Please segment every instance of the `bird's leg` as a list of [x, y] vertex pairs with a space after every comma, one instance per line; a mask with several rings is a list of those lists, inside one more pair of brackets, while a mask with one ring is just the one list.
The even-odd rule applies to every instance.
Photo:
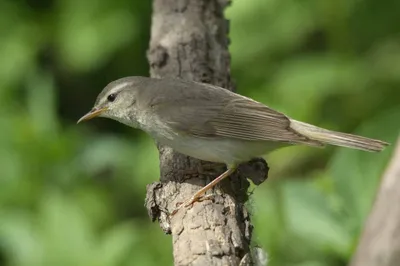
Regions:
[[236, 166], [229, 166], [227, 170], [208, 184], [199, 190], [188, 200], [183, 203], [173, 211], [171, 215], [174, 215], [182, 206], [187, 207], [191, 205], [200, 199], [205, 192], [212, 188], [216, 185], [221, 181], [232, 174], [236, 169]]
[[216, 185], [221, 181], [230, 175], [235, 171], [235, 168], [228, 168], [226, 171], [212, 181], [208, 184], [196, 192], [189, 200], [184, 203], [185, 208], [186, 207], [192, 204], [200, 199], [203, 194], [212, 188]]

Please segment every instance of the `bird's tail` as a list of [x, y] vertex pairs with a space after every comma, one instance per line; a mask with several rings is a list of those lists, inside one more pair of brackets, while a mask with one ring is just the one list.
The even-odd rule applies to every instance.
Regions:
[[321, 128], [305, 123], [291, 119], [291, 128], [303, 135], [313, 140], [318, 141], [322, 143], [339, 146], [362, 150], [372, 152], [377, 152], [382, 150], [389, 144], [383, 141], [368, 138], [350, 134], [333, 131]]

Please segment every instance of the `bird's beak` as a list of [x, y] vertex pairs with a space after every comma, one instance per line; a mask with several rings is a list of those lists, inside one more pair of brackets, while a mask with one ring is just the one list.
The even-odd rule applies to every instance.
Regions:
[[77, 122], [77, 124], [83, 121], [85, 121], [94, 118], [98, 116], [102, 113], [107, 110], [107, 107], [103, 107], [105, 108], [94, 108], [89, 112], [80, 118]]

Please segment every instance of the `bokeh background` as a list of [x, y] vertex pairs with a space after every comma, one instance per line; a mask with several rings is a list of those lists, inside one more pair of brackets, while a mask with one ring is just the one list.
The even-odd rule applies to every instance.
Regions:
[[[114, 0], [0, 0], [0, 265], [15, 266], [49, 266], [172, 265], [171, 238], [163, 234], [156, 223], [150, 223], [143, 205], [146, 185], [158, 179], [158, 153], [151, 139], [142, 133], [105, 119], [99, 119], [76, 126], [77, 119], [90, 109], [98, 93], [110, 81], [129, 75], [149, 75], [146, 53], [150, 33], [151, 1]], [[394, 143], [400, 128], [400, 1], [350, 0], [321, 1], [317, 0], [235, 0], [226, 12], [231, 22], [232, 74], [240, 93], [254, 98], [295, 118], [329, 128], [382, 139]], [[254, 241], [269, 253], [271, 266], [345, 266], [355, 249], [362, 226], [370, 208], [381, 176], [391, 155], [392, 146], [379, 155], [331, 147], [324, 149], [289, 147], [266, 156], [271, 167], [270, 179], [259, 187], [253, 187], [249, 207], [252, 211], [255, 228]]]

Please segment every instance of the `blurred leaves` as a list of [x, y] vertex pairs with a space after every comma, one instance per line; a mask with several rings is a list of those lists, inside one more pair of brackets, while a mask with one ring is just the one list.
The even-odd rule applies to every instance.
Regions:
[[[346, 218], [351, 233], [360, 233], [360, 224], [362, 224], [368, 213], [375, 195], [380, 178], [391, 155], [392, 147], [388, 147], [385, 152], [378, 156], [372, 153], [360, 153], [350, 150], [340, 150], [335, 153], [330, 163], [329, 172], [334, 180], [338, 196], [342, 202], [342, 218]], [[373, 118], [367, 123], [363, 124], [361, 129], [358, 132], [365, 135], [371, 135], [375, 134], [377, 138], [385, 139], [394, 144], [399, 132], [399, 125], [391, 123], [400, 117], [400, 107], [379, 114], [378, 116]]]
[[1, 38], [0, 47], [0, 58], [2, 58], [0, 66], [0, 83], [3, 88], [0, 91], [1, 101], [8, 98], [3, 95], [7, 92], [6, 88], [18, 82], [30, 68], [34, 66], [35, 62], [35, 56], [39, 49], [43, 32], [37, 23], [32, 23], [31, 16], [24, 6], [18, 6], [15, 2], [7, 1], [0, 1], [0, 8], [1, 12], [0, 21], [0, 34]]
[[128, 43], [135, 35], [137, 23], [133, 14], [127, 11], [123, 5], [110, 5], [107, 1], [95, 0], [90, 0], [83, 2], [76, 0], [59, 0], [57, 19], [58, 24], [56, 30], [57, 44], [59, 53], [61, 58], [70, 69], [74, 71], [87, 71], [94, 70], [106, 61], [112, 53]]
[[[327, 128], [349, 132], [393, 142], [400, 131], [400, 95], [398, 73], [400, 36], [389, 29], [393, 29], [390, 15], [383, 20], [378, 19], [386, 9], [393, 9], [397, 4], [382, 5], [371, 1], [337, 1], [332, 3], [313, 1], [299, 1], [257, 0], [250, 4], [243, 0], [236, 0], [227, 13], [233, 23], [231, 28], [233, 75], [238, 83], [238, 91], [270, 105], [294, 118], [314, 123]], [[256, 242], [264, 247], [272, 258], [269, 265], [346, 265], [357, 243], [357, 239], [370, 208], [382, 173], [391, 154], [390, 147], [380, 154], [374, 154], [338, 148], [321, 150], [306, 148], [288, 148], [280, 150], [268, 156], [272, 179], [268, 184], [256, 189], [252, 203], [256, 232]], [[387, 24], [386, 36], [376, 30]], [[381, 10], [375, 14], [374, 8]], [[366, 28], [365, 23], [373, 26]]]
[[80, 209], [72, 200], [56, 194], [49, 194], [40, 205], [38, 210], [40, 219], [33, 219], [27, 215], [14, 213], [6, 215], [7, 219], [2, 220], [0, 232], [3, 242], [12, 255], [11, 260], [14, 265], [100, 265], [114, 265], [122, 261], [129, 253], [138, 239], [135, 235], [133, 224], [126, 224], [122, 223], [100, 235], [95, 235], [94, 229]]
[[[379, 179], [391, 155], [391, 147], [379, 156], [374, 153], [363, 153], [358, 151], [346, 149], [338, 149], [333, 156], [326, 172], [322, 172], [316, 179], [303, 180], [299, 181], [295, 179], [273, 185], [268, 188], [266, 193], [274, 193], [281, 200], [273, 202], [277, 205], [265, 204], [266, 200], [271, 202], [258, 192], [255, 194], [256, 216], [256, 230], [269, 232], [264, 239], [258, 240], [273, 250], [282, 250], [287, 257], [282, 257], [276, 265], [293, 265], [287, 263], [298, 256], [316, 261], [322, 255], [341, 258], [345, 261], [349, 260], [355, 247], [356, 239], [361, 232], [362, 226], [370, 209], [379, 183]], [[362, 135], [375, 135], [376, 138], [385, 139], [393, 143], [396, 139], [399, 132], [399, 125], [391, 123], [400, 117], [400, 107], [381, 113], [364, 124], [355, 133]], [[282, 232], [279, 239], [288, 239], [282, 243], [274, 242], [276, 231]], [[326, 256], [319, 259], [322, 265], [327, 265]], [[264, 224], [265, 220], [270, 222], [268, 228]], [[303, 247], [299, 253], [297, 244]], [[276, 213], [281, 213], [280, 218]], [[295, 243], [294, 239], [300, 241]]]
[[[149, 72], [144, 61], [149, 40], [151, 1], [59, 0], [21, 1], [1, 0], [0, 8], [0, 264], [16, 266], [33, 265], [172, 265], [171, 239], [163, 235], [157, 224], [151, 224], [143, 207], [146, 184], [157, 180], [159, 174], [157, 149], [150, 138], [117, 123], [100, 119], [76, 127], [77, 113], [89, 110], [97, 94], [106, 83], [125, 75], [143, 75]], [[392, 142], [399, 135], [400, 107], [400, 24], [396, 22], [399, 4], [395, 1], [356, 0], [327, 2], [312, 0], [235, 0], [226, 12], [231, 22], [232, 72], [240, 93], [252, 97], [295, 118], [336, 130], [355, 133]], [[271, 169], [269, 182], [255, 189], [250, 205], [256, 230], [254, 240], [266, 250], [272, 266], [346, 266], [355, 246], [365, 218], [369, 210], [383, 170], [391, 154], [391, 147], [379, 155], [338, 148], [315, 149], [306, 147], [292, 147], [276, 151], [267, 157]]]

